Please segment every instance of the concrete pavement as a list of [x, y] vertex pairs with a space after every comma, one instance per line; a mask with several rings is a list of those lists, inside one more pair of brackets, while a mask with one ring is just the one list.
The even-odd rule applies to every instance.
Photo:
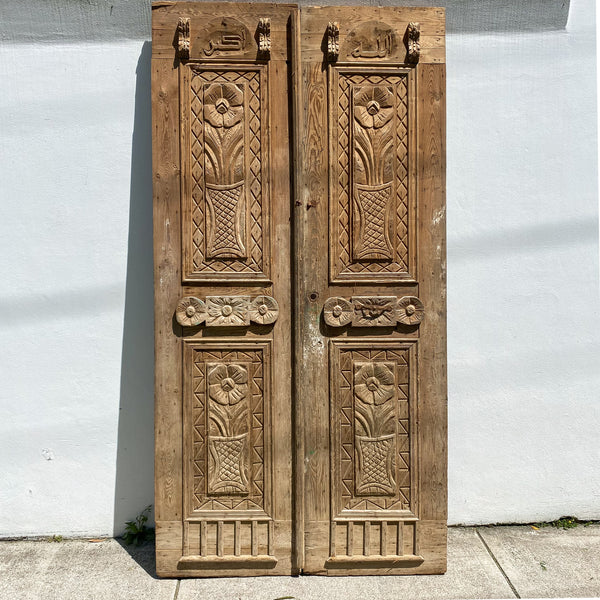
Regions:
[[536, 531], [528, 526], [469, 527], [449, 528], [448, 574], [441, 576], [372, 577], [282, 577], [176, 580], [159, 580], [154, 573], [154, 549], [151, 543], [139, 548], [126, 547], [111, 538], [97, 543], [84, 540], [50, 541], [0, 541], [0, 600], [13, 600], [275, 600], [285, 598], [301, 600], [412, 600], [569, 597], [600, 597], [600, 524], [593, 524], [568, 530], [546, 527]]

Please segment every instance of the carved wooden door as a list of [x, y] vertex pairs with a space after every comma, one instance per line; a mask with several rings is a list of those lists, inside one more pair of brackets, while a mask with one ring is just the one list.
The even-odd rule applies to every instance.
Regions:
[[153, 6], [153, 57], [152, 61], [155, 259], [156, 395], [155, 505], [157, 529], [157, 572], [163, 576], [199, 576], [290, 573], [292, 540], [292, 479], [290, 222], [289, 65], [290, 20], [296, 13], [290, 6], [207, 3], [158, 3]]
[[328, 574], [435, 573], [446, 571], [446, 432], [444, 146], [445, 109], [444, 104], [444, 10], [436, 8], [312, 7], [301, 9], [300, 96], [298, 200], [295, 216], [297, 265], [296, 374], [296, 414], [302, 446], [298, 452], [296, 491], [304, 500], [298, 514], [303, 572]]
[[299, 10], [294, 5], [156, 2], [153, 6], [153, 51], [152, 68], [156, 340], [155, 491], [157, 570], [160, 576], [220, 576], [307, 573], [347, 574], [430, 573], [445, 571], [445, 450], [444, 155], [444, 21], [441, 9], [311, 8]]

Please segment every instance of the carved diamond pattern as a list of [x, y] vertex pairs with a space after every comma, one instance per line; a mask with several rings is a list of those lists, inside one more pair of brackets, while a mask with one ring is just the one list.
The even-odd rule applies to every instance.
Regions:
[[[192, 71], [191, 84], [191, 130], [192, 224], [190, 234], [192, 241], [192, 255], [191, 274], [246, 273], [263, 277], [265, 266], [263, 253], [264, 237], [264, 199], [262, 191], [262, 174], [263, 170], [261, 133], [261, 84], [259, 71], [203, 71]], [[248, 99], [246, 114], [248, 122], [249, 138], [245, 181], [249, 182], [250, 224], [250, 255], [244, 260], [233, 258], [211, 259], [206, 256], [206, 243], [205, 236], [207, 213], [204, 194], [205, 190], [203, 162], [204, 143], [203, 122], [203, 87], [206, 82], [231, 82], [239, 84], [247, 81]]]
[[[337, 239], [333, 239], [331, 250], [335, 257], [333, 278], [343, 274], [347, 280], [349, 275], [390, 274], [408, 273], [408, 267], [408, 139], [408, 88], [406, 75], [366, 75], [354, 74], [346, 75], [340, 72], [339, 77], [337, 111], [337, 188], [338, 202], [332, 206], [337, 213]], [[351, 165], [349, 140], [351, 123], [349, 119], [350, 97], [352, 86], [364, 84], [378, 85], [382, 84], [393, 87], [395, 92], [396, 128], [396, 139], [395, 184], [396, 194], [394, 259], [390, 261], [353, 261], [351, 256], [350, 231], [350, 179], [349, 170]]]
[[380, 495], [381, 492], [388, 493], [394, 491], [394, 483], [393, 473], [388, 470], [388, 456], [393, 450], [393, 440], [391, 436], [378, 439], [369, 439], [359, 436], [358, 439], [358, 452], [362, 459], [362, 463], [360, 471], [362, 477], [357, 486], [361, 493], [370, 492], [374, 495]]
[[[191, 506], [192, 510], [249, 510], [253, 509], [266, 510], [264, 491], [264, 381], [263, 352], [259, 350], [246, 351], [238, 350], [219, 351], [194, 349], [192, 380], [193, 397], [192, 408], [193, 438], [192, 443], [193, 457]], [[247, 428], [246, 444], [249, 449], [249, 457], [250, 467], [243, 488], [250, 491], [245, 495], [240, 497], [240, 491], [232, 489], [229, 495], [220, 491], [218, 496], [209, 494], [208, 470], [209, 466], [207, 441], [210, 424], [207, 413], [207, 403], [206, 376], [208, 363], [243, 363], [248, 365], [248, 397], [250, 413]], [[220, 481], [226, 474], [230, 481], [244, 480], [239, 468], [239, 460], [235, 452], [229, 452], [228, 459], [219, 463], [217, 473], [213, 473], [213, 479]], [[240, 449], [241, 440], [229, 440], [236, 445], [234, 451]]]
[[[408, 350], [398, 349], [361, 350], [340, 348], [339, 362], [340, 366], [337, 384], [340, 402], [339, 409], [340, 454], [339, 473], [339, 488], [340, 504], [337, 508], [338, 513], [342, 510], [393, 510], [410, 509], [411, 499], [410, 443], [408, 389], [409, 383]], [[395, 481], [392, 495], [385, 497], [378, 496], [368, 497], [355, 495], [355, 476], [356, 444], [355, 439], [353, 373], [354, 365], [357, 361], [374, 362], [392, 362], [396, 364], [397, 375], [396, 398], [396, 428], [395, 439], [388, 442], [395, 445], [394, 457], [395, 467], [393, 474]], [[376, 453], [369, 457], [369, 467], [376, 467], [375, 463]], [[389, 480], [389, 475], [382, 477], [379, 472], [379, 482]]]

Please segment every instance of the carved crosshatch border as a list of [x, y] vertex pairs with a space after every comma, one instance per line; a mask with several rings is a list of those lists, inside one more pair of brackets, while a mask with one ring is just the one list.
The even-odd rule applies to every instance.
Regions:
[[[329, 189], [330, 240], [329, 251], [329, 276], [332, 283], [360, 282], [384, 283], [393, 280], [415, 281], [416, 275], [414, 214], [416, 209], [413, 168], [409, 160], [416, 142], [413, 123], [415, 117], [411, 99], [414, 75], [412, 69], [353, 66], [330, 66], [328, 75], [329, 97], [329, 126], [331, 163]], [[355, 171], [359, 163], [363, 163], [360, 130], [369, 127], [369, 107], [360, 96], [371, 93], [381, 109], [371, 126], [375, 134], [393, 126], [393, 160], [389, 156], [389, 148], [378, 148], [376, 143], [372, 152], [374, 161], [388, 161], [386, 168], [389, 173], [378, 181], [373, 181], [369, 189]], [[381, 115], [390, 110], [394, 114], [382, 126]], [[361, 238], [362, 234], [370, 235], [371, 252]], [[386, 220], [378, 227], [364, 226], [377, 220]], [[373, 208], [374, 214], [366, 216], [364, 206]], [[379, 242], [372, 236], [381, 233]], [[389, 98], [379, 98], [388, 92]]]
[[381, 511], [381, 518], [414, 518], [417, 512], [416, 443], [416, 408], [413, 400], [416, 396], [416, 363], [417, 341], [395, 341], [373, 337], [368, 341], [330, 340], [331, 423], [330, 428], [332, 476], [332, 517], [367, 515], [367, 511]]
[[[234, 66], [200, 64], [189, 62], [180, 66], [181, 153], [182, 174], [181, 183], [182, 207], [182, 282], [211, 281], [235, 281], [270, 282], [269, 190], [268, 127], [268, 65]], [[215, 183], [207, 181], [207, 161], [213, 160], [215, 142], [223, 142], [224, 160], [231, 162], [230, 177], [224, 177]], [[224, 136], [209, 135], [218, 124], [214, 119], [210, 124], [211, 115], [219, 116], [218, 109], [224, 108], [215, 104], [214, 110], [207, 112], [205, 98], [208, 92], [212, 103], [215, 87], [221, 87], [227, 103]], [[243, 131], [239, 144], [225, 148], [226, 143], [235, 129]]]
[[271, 342], [236, 342], [229, 340], [211, 341], [188, 340], [184, 342], [185, 397], [183, 422], [185, 451], [183, 455], [191, 457], [184, 467], [185, 514], [187, 518], [209, 516], [217, 511], [226, 511], [233, 516], [240, 514], [269, 515], [271, 503], [270, 390], [271, 362]]

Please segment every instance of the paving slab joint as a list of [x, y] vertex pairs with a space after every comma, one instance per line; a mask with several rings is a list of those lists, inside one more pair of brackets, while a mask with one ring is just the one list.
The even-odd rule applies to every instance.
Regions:
[[483, 537], [480, 532], [478, 528], [475, 528], [476, 532], [479, 538], [490, 556], [505, 579], [507, 583], [511, 589], [513, 593], [516, 598], [520, 599], [521, 597], [517, 590], [513, 584], [503, 568], [493, 553]]

